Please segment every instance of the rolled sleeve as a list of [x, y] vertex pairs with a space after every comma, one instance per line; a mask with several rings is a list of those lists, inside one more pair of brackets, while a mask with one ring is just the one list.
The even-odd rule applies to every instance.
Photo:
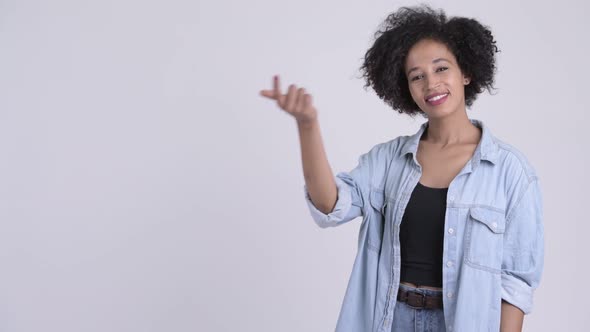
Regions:
[[306, 185], [304, 185], [305, 196], [308, 207], [313, 218], [317, 225], [323, 228], [336, 226], [350, 220], [355, 216], [350, 215], [352, 204], [352, 197], [349, 185], [341, 179], [339, 174], [335, 179], [338, 195], [335, 207], [332, 212], [325, 214], [319, 210], [317, 208], [313, 203], [310, 196]]
[[538, 177], [534, 177], [525, 188], [513, 210], [508, 213], [506, 221], [507, 225], [504, 236], [504, 249], [501, 279], [502, 288], [501, 295], [502, 299], [522, 310], [525, 315], [533, 311], [533, 295], [540, 282], [544, 263], [544, 241], [542, 195]]
[[349, 172], [339, 172], [334, 178], [336, 183], [338, 196], [334, 209], [330, 213], [326, 214], [322, 212], [313, 204], [306, 185], [304, 187], [305, 199], [311, 214], [316, 224], [322, 228], [338, 226], [363, 215], [365, 201], [370, 187], [370, 181], [373, 175], [372, 167], [374, 166], [378, 150], [374, 147], [370, 152], [364, 154], [359, 157], [357, 166]]

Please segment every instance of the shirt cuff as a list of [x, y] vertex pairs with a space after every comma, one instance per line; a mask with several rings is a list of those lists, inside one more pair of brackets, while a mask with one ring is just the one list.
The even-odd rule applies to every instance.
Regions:
[[336, 183], [338, 195], [335, 207], [332, 212], [325, 214], [315, 207], [311, 199], [306, 184], [304, 187], [305, 199], [311, 214], [314, 220], [319, 227], [324, 228], [338, 226], [340, 222], [343, 222], [349, 211], [352, 205], [352, 197], [349, 185], [338, 177], [334, 177]]
[[526, 284], [525, 282], [511, 275], [506, 274], [502, 273], [501, 278], [502, 287], [501, 294], [501, 298], [506, 301], [522, 310], [524, 314], [528, 314], [532, 312], [533, 306], [533, 295], [535, 289]]

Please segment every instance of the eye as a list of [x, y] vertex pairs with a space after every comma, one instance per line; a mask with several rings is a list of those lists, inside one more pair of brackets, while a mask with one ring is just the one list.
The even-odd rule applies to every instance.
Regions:
[[441, 67], [437, 69], [437, 72], [440, 68], [441, 71], [447, 70], [449, 68], [447, 67]]
[[413, 76], [415, 77], [411, 78], [411, 81], [414, 81], [421, 77], [423, 75], [419, 75], [417, 76]]

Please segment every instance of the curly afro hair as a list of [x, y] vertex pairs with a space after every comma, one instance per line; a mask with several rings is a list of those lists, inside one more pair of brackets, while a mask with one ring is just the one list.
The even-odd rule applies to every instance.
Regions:
[[470, 77], [470, 84], [465, 86], [465, 101], [466, 107], [471, 107], [478, 94], [487, 89], [490, 93], [493, 88], [495, 69], [495, 53], [499, 51], [489, 28], [484, 26], [474, 19], [462, 17], [453, 17], [447, 20], [446, 14], [442, 10], [436, 11], [426, 5], [416, 7], [402, 7], [388, 16], [374, 36], [375, 40], [371, 48], [366, 52], [363, 64], [360, 69], [366, 81], [364, 88], [371, 86], [380, 98], [399, 113], [405, 113], [413, 117], [417, 114], [426, 115], [418, 106], [411, 96], [404, 66], [407, 54], [414, 44], [423, 39], [431, 39], [445, 44], [455, 57], [463, 75]]

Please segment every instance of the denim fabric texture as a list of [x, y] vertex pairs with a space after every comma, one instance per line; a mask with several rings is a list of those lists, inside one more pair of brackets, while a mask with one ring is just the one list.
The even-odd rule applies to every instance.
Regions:
[[[533, 293], [540, 283], [544, 258], [544, 237], [541, 187], [538, 174], [521, 151], [497, 138], [481, 120], [468, 119], [482, 130], [482, 135], [472, 157], [452, 181], [448, 188], [444, 230], [443, 271], [444, 319], [447, 331], [499, 331], [502, 299], [514, 305], [528, 315], [533, 309]], [[414, 135], [401, 136], [375, 146], [359, 157], [358, 165], [349, 172], [340, 172], [334, 175], [339, 194], [333, 212], [324, 214], [313, 205], [307, 187], [303, 186], [306, 202], [313, 219], [318, 226], [324, 228], [339, 226], [361, 216], [357, 252], [336, 325], [336, 332], [355, 331], [391, 332], [400, 284], [400, 252], [399, 229], [406, 205], [422, 174], [422, 168], [415, 157], [420, 138], [429, 125], [427, 120]]]
[[[430, 309], [416, 308], [404, 302], [398, 301], [395, 308], [393, 318], [391, 332], [446, 332], [443, 309]], [[414, 287], [402, 284], [401, 283], [399, 287], [407, 291], [414, 291], [426, 295], [433, 295], [442, 296], [442, 291], [433, 290]]]

